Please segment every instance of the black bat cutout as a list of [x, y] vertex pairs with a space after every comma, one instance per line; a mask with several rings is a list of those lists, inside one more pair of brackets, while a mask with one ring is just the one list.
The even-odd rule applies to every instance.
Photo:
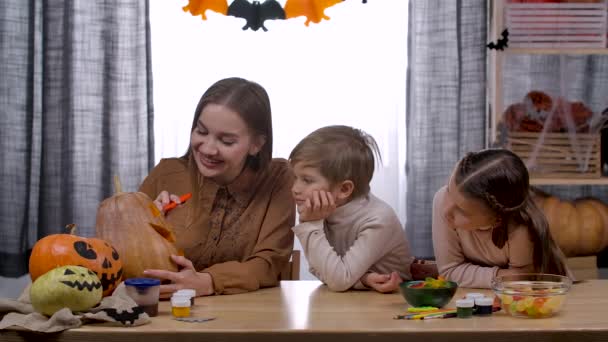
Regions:
[[140, 306], [132, 307], [132, 312], [128, 312], [127, 310], [122, 311], [119, 313], [115, 308], [110, 308], [102, 309], [101, 311], [106, 313], [110, 317], [119, 322], [126, 325], [129, 324], [133, 325], [136, 320], [140, 318], [140, 315], [144, 313], [144, 309]]
[[246, 31], [249, 27], [256, 32], [261, 27], [264, 31], [268, 31], [264, 24], [265, 20], [276, 19], [285, 19], [285, 13], [283, 8], [277, 0], [267, 0], [262, 3], [255, 1], [252, 3], [246, 0], [235, 0], [229, 5], [227, 15], [246, 19], [247, 23], [242, 29]]
[[508, 47], [508, 36], [509, 34], [508, 29], [504, 29], [502, 33], [501, 32], [502, 39], [498, 39], [496, 43], [492, 42], [486, 45], [489, 49], [493, 49], [502, 51], [505, 49], [504, 48]]

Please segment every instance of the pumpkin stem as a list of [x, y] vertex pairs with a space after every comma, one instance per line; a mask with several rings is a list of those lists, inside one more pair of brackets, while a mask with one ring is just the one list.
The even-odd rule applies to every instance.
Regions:
[[122, 186], [118, 175], [114, 175], [114, 180], [115, 194], [121, 193], [122, 191]]
[[76, 231], [77, 225], [73, 223], [66, 225], [66, 230], [68, 230], [69, 234], [72, 235], [76, 235]]

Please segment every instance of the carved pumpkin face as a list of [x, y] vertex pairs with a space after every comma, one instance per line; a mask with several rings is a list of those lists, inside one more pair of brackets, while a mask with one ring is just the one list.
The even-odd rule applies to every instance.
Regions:
[[122, 274], [122, 262], [118, 253], [109, 243], [102, 239], [90, 238], [84, 238], [71, 234], [54, 234], [46, 237], [38, 241], [35, 245], [32, 251], [29, 262], [29, 270], [33, 281], [43, 274], [58, 266], [71, 265], [77, 265], [85, 267], [95, 272], [100, 280], [103, 287], [103, 296], [109, 296], [121, 280]]
[[96, 222], [96, 235], [110, 242], [120, 254], [123, 261], [123, 277], [128, 278], [146, 277], [142, 272], [146, 269], [161, 269], [177, 272], [177, 267], [170, 256], [180, 254], [175, 245], [175, 237], [173, 229], [156, 207], [151, 199], [146, 194], [139, 192], [120, 192], [102, 202], [98, 208]]
[[89, 309], [96, 305], [102, 299], [102, 285], [96, 274], [90, 270], [86, 268], [78, 266], [69, 265], [53, 269], [39, 277], [32, 285], [30, 289], [30, 297], [32, 305], [36, 311], [49, 316], [53, 315], [57, 311], [65, 307], [73, 311], [81, 311]]

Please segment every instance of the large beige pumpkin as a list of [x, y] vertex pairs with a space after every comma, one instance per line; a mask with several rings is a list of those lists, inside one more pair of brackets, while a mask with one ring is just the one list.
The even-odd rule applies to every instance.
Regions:
[[123, 260], [123, 278], [142, 277], [144, 269], [160, 269], [172, 271], [177, 271], [177, 267], [171, 259], [170, 255], [177, 255], [178, 251], [175, 245], [175, 237], [172, 228], [150, 198], [146, 194], [139, 192], [119, 192], [113, 196], [103, 201], [98, 208], [96, 222], [96, 232], [97, 236], [110, 242], [117, 250]]
[[608, 206], [599, 200], [592, 198], [583, 198], [572, 201], [565, 201], [558, 198], [536, 190], [534, 199], [537, 204], [543, 211], [547, 219], [551, 233], [559, 246], [566, 256], [577, 256], [592, 255], [596, 254], [608, 246]]

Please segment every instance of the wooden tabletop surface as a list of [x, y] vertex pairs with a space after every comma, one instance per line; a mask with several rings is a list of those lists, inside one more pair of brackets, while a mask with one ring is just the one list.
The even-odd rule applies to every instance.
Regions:
[[[422, 321], [394, 320], [394, 315], [406, 313], [407, 305], [400, 293], [386, 294], [364, 291], [353, 291], [342, 293], [332, 293], [318, 281], [283, 281], [280, 287], [261, 290], [245, 294], [225, 296], [198, 297], [192, 310], [193, 317], [216, 317], [212, 321], [197, 323], [178, 322], [171, 317], [169, 302], [161, 302], [158, 316], [154, 317], [150, 324], [130, 328], [88, 325], [59, 334], [45, 335], [11, 331], [0, 332], [0, 340], [8, 342], [47, 338], [57, 341], [123, 341], [127, 342], [170, 341], [275, 341], [279, 340], [316, 342], [322, 340], [374, 341], [404, 339], [410, 340], [423, 338], [424, 342], [446, 340], [497, 341], [584, 340], [608, 340], [608, 280], [590, 280], [573, 286], [560, 314], [552, 318], [538, 319], [513, 318], [500, 311], [488, 317], [438, 319]], [[460, 288], [453, 300], [460, 298], [469, 292], [482, 292], [492, 296], [492, 291]], [[447, 306], [454, 307], [453, 301]]]

